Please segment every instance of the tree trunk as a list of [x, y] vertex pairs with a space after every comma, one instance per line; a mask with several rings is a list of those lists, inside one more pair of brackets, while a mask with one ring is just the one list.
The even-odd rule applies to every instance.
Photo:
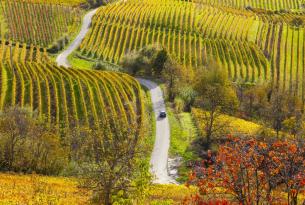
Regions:
[[111, 184], [110, 186], [109, 184], [105, 186], [104, 199], [104, 205], [111, 205], [112, 204], [111, 201]]

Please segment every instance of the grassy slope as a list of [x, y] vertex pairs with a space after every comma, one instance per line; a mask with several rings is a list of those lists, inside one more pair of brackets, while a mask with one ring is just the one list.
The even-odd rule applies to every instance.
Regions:
[[124, 70], [118, 65], [106, 62], [92, 59], [92, 58], [85, 57], [79, 54], [80, 53], [76, 51], [69, 55], [68, 57], [69, 63], [70, 63], [72, 67], [80, 69], [93, 69], [94, 67], [97, 63], [102, 65], [103, 66], [105, 70], [118, 71]]

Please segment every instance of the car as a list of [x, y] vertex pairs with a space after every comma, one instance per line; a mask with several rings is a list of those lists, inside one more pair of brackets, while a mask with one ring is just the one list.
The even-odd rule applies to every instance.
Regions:
[[161, 118], [166, 118], [167, 115], [165, 111], [160, 111], [159, 116]]

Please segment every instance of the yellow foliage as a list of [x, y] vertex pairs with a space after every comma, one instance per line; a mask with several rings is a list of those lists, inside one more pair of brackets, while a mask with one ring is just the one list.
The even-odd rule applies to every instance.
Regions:
[[176, 185], [170, 184], [168, 185], [152, 185], [149, 195], [150, 195], [148, 204], [158, 204], [158, 202], [165, 201], [172, 202], [169, 204], [181, 204], [181, 203], [186, 197], [190, 197], [192, 193], [194, 195], [197, 191], [195, 187], [191, 187], [189, 188], [184, 185]]
[[[226, 128], [228, 132], [229, 133], [233, 134], [250, 135], [254, 135], [258, 133], [262, 128], [262, 126], [258, 124], [248, 121], [238, 118], [227, 115], [222, 114], [218, 119], [219, 124], [220, 123], [227, 123], [227, 127]], [[204, 132], [204, 124], [201, 120], [205, 112], [204, 110], [193, 108], [192, 111], [195, 121], [200, 132], [202, 135]]]
[[42, 205], [47, 204], [59, 205], [74, 204], [89, 204], [90, 193], [88, 190], [82, 189], [77, 187], [77, 183], [76, 179], [71, 178], [57, 177], [50, 177], [34, 175], [24, 175], [6, 174], [0, 173], [0, 205], [27, 204], [31, 205], [38, 204]]
[[46, 3], [57, 4], [70, 5], [75, 6], [86, 2], [86, 0], [25, 0], [26, 2], [41, 3]]

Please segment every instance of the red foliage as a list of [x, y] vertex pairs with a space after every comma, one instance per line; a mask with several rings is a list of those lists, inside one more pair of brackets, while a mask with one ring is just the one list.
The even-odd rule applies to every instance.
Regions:
[[213, 200], [203, 200], [200, 196], [200, 195], [196, 194], [198, 195], [195, 195], [191, 197], [184, 200], [183, 204], [192, 205], [231, 205], [233, 204], [228, 201], [224, 199], [220, 200], [219, 199]]
[[[273, 142], [258, 141], [254, 139], [245, 139], [229, 137], [227, 142], [220, 146], [217, 156], [213, 157], [209, 151], [208, 159], [203, 161], [202, 166], [196, 168], [190, 176], [189, 184], [194, 184], [199, 187], [200, 194], [193, 197], [190, 204], [210, 204], [203, 199], [214, 198], [219, 198], [219, 196], [225, 194], [236, 201], [241, 204], [260, 204], [266, 202], [271, 204], [275, 203], [297, 204], [298, 194], [304, 190], [305, 172], [304, 166], [305, 162], [304, 158], [305, 152], [303, 144], [296, 141], [282, 141], [278, 140]], [[282, 192], [287, 192], [287, 198], [285, 203], [283, 196], [277, 197], [279, 194], [274, 194], [275, 189], [279, 192], [280, 187]], [[213, 201], [221, 204], [224, 203], [221, 201]], [[225, 204], [229, 204], [226, 200]]]

